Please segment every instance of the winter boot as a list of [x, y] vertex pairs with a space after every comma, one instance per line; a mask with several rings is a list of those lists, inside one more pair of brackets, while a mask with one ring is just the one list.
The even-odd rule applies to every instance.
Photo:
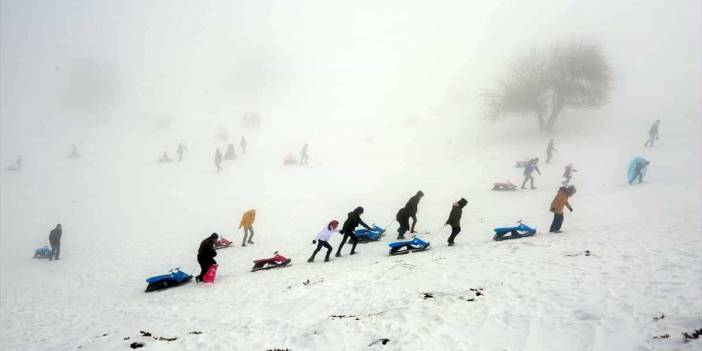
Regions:
[[311, 257], [306, 261], [310, 263], [314, 262], [314, 256]]

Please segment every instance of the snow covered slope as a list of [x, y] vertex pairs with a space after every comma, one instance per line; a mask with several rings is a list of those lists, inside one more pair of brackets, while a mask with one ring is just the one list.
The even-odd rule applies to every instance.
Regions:
[[[312, 142], [312, 165], [302, 168], [281, 165], [289, 146], [264, 139], [265, 133], [250, 135], [250, 152], [215, 174], [211, 161], [215, 144], [208, 129], [185, 128], [177, 135], [137, 128], [103, 131], [81, 150], [85, 156], [76, 162], [65, 159], [65, 150], [51, 149], [26, 155], [23, 173], [2, 173], [0, 348], [6, 350], [125, 350], [131, 342], [144, 341], [146, 350], [533, 350], [699, 350], [702, 340], [682, 344], [681, 332], [701, 328], [702, 292], [700, 128], [699, 119], [693, 116], [667, 127], [657, 148], [643, 149], [646, 126], [605, 136], [558, 135], [554, 163], [542, 166], [536, 190], [491, 192], [491, 182], [507, 179], [521, 181], [521, 172], [512, 165], [519, 158], [542, 155], [546, 142], [541, 138], [496, 138], [487, 144], [483, 138], [462, 146], [428, 145], [418, 142], [382, 147], [382, 135], [376, 135], [376, 143], [359, 141], [342, 149], [334, 138]], [[433, 246], [426, 252], [388, 258], [386, 244], [395, 236], [395, 222], [382, 242], [359, 244], [358, 255], [333, 259], [331, 263], [306, 263], [315, 233], [333, 217], [341, 221], [357, 205], [365, 206], [364, 220], [386, 226], [409, 197], [421, 189], [427, 194], [420, 204], [418, 229]], [[257, 208], [255, 245], [221, 250], [216, 258], [221, 265], [214, 286], [194, 284], [145, 295], [145, 279], [175, 267], [197, 274], [196, 252], [199, 242], [214, 231], [238, 242], [243, 234], [236, 228], [242, 211]], [[551, 218], [548, 208], [568, 161], [575, 163], [577, 194], [570, 200], [576, 212], [566, 214], [563, 234], [546, 234]], [[58, 222], [63, 224], [62, 260], [55, 262], [31, 259], [32, 250], [47, 243], [48, 231]], [[464, 196], [469, 200], [455, 248], [446, 247], [447, 229], [441, 229], [453, 202]], [[536, 237], [502, 242], [491, 241], [492, 228], [511, 225], [519, 219], [541, 231]], [[637, 154], [653, 161], [644, 184], [629, 186], [625, 180], [627, 162]], [[271, 256], [276, 249], [294, 260], [289, 268], [249, 273], [253, 259]], [[170, 153], [181, 138], [190, 149], [182, 164], [156, 164], [155, 159], [167, 146]], [[139, 336], [140, 329], [159, 337], [178, 337], [174, 342]], [[348, 165], [347, 158], [364, 161]], [[336, 249], [341, 237], [331, 240]], [[669, 339], [652, 338], [669, 333]], [[431, 153], [444, 147], [445, 154]]]

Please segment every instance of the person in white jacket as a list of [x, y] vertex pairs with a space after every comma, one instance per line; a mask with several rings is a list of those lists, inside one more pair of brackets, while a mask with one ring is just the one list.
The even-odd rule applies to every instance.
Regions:
[[308, 260], [308, 262], [314, 262], [315, 257], [322, 247], [326, 247], [327, 251], [324, 262], [330, 261], [330, 255], [333, 249], [329, 242], [330, 239], [334, 232], [338, 232], [337, 228], [340, 223], [336, 220], [332, 220], [328, 225], [323, 228], [321, 232], [318, 233], [313, 243], [318, 244], [312, 255]]

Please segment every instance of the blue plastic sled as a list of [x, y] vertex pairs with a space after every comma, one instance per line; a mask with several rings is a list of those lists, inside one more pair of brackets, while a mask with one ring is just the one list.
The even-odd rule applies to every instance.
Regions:
[[[630, 184], [634, 182], [637, 179], [636, 170], [637, 165], [646, 161], [646, 160], [640, 157], [635, 157], [630, 163], [628, 168], [627, 177], [628, 181]], [[641, 172], [643, 176], [645, 176], [647, 172], [647, 166], [643, 168], [642, 168]]]
[[415, 235], [411, 240], [406, 240], [389, 243], [388, 246], [390, 247], [389, 254], [392, 255], [396, 255], [405, 254], [410, 252], [423, 251], [428, 249], [430, 245], [429, 241], [425, 241]]
[[177, 286], [184, 284], [188, 282], [192, 279], [193, 276], [179, 270], [179, 268], [175, 268], [170, 270], [168, 274], [161, 275], [148, 278], [145, 282], [149, 283], [145, 291], [148, 292], [165, 289]]
[[45, 258], [47, 259], [51, 257], [51, 248], [50, 250], [49, 246], [44, 246], [44, 247], [34, 250], [34, 258], [38, 258], [40, 259]]
[[378, 241], [385, 233], [385, 229], [381, 228], [373, 223], [370, 230], [363, 228], [357, 229], [354, 233], [358, 242], [361, 243], [374, 241]]
[[[518, 226], [512, 227], [494, 228], [495, 234], [492, 240], [499, 241], [513, 239], [517, 239], [525, 237], [532, 236], [536, 234], [536, 230], [535, 229], [523, 224], [520, 222]], [[511, 234], [508, 236], [504, 235]]]

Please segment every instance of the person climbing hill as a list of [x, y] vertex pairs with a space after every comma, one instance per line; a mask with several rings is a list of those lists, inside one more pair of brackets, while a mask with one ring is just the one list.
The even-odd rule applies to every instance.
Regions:
[[348, 239], [350, 239], [352, 246], [350, 253], [350, 255], [354, 255], [357, 243], [356, 237], [354, 233], [355, 229], [360, 225], [370, 230], [371, 228], [364, 222], [362, 220], [360, 216], [364, 213], [364, 208], [359, 206], [351, 212], [349, 212], [340, 232], [343, 236], [342, 240], [339, 246], [335, 255], [337, 257], [341, 257], [341, 250]]
[[448, 246], [454, 246], [454, 241], [457, 235], [460, 233], [461, 229], [460, 221], [462, 216], [462, 210], [465, 206], [467, 204], [467, 200], [465, 198], [461, 198], [458, 202], [453, 203], [451, 211], [445, 225], [451, 225], [451, 233], [448, 239]]
[[317, 248], [313, 251], [312, 255], [308, 260], [308, 262], [314, 262], [315, 257], [322, 247], [326, 248], [327, 250], [325, 257], [324, 262], [330, 261], [330, 255], [333, 249], [333, 247], [328, 243], [333, 233], [338, 232], [337, 229], [339, 223], [337, 220], [333, 220], [319, 232], [316, 237], [312, 244], [317, 244]]

